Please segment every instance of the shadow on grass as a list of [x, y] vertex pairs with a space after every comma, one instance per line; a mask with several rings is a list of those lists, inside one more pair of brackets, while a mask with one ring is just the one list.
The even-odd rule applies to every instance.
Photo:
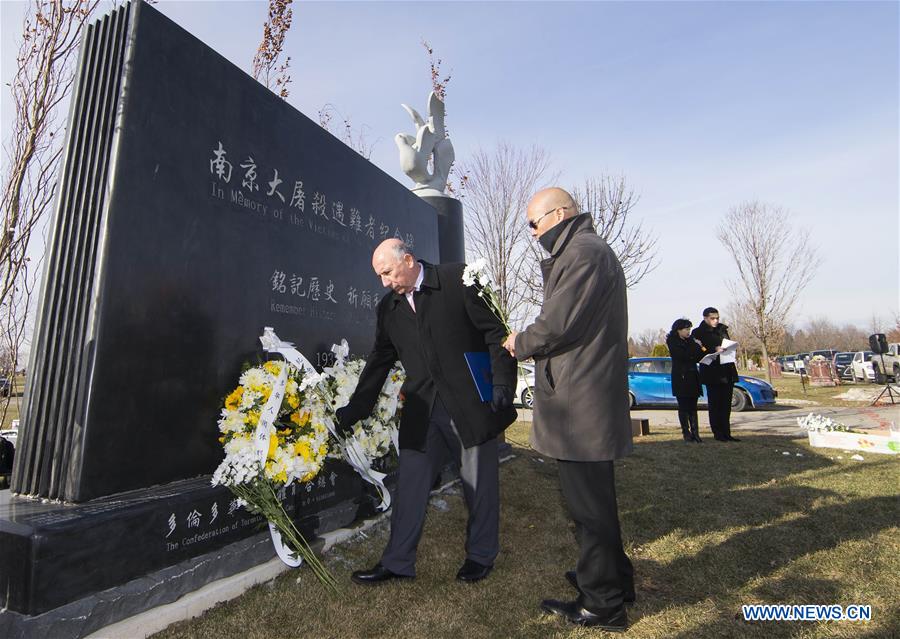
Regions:
[[[818, 575], [776, 575], [786, 566], [813, 553], [833, 550], [847, 542], [870, 539], [897, 524], [898, 502], [896, 495], [865, 495], [866, 489], [840, 490], [835, 487], [856, 485], [863, 474], [871, 481], [873, 471], [889, 482], [898, 462], [892, 458], [850, 466], [811, 451], [786, 437], [741, 435], [742, 443], [726, 444], [710, 441], [701, 445], [686, 444], [679, 439], [641, 438], [633, 455], [617, 463], [617, 487], [623, 538], [635, 565], [639, 605], [631, 614], [633, 621], [665, 611], [672, 606], [690, 606], [710, 601], [725, 602], [743, 592], [772, 603], [791, 603], [791, 592], [802, 598], [794, 603], [848, 603], [839, 596], [847, 584]], [[740, 636], [752, 626], [716, 616], [699, 628], [670, 636], [686, 637], [729, 635]], [[669, 563], [643, 556], [642, 547], [656, 543], [665, 546], [674, 557]], [[555, 465], [548, 459], [535, 470], [541, 476], [555, 475]], [[699, 537], [704, 545], [690, 544]], [[534, 457], [534, 452], [518, 451]], [[752, 585], [762, 579], [763, 586]]]

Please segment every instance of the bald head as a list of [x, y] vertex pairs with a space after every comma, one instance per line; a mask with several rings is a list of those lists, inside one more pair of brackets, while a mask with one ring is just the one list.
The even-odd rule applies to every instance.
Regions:
[[384, 241], [376, 247], [372, 259], [372, 265], [375, 272], [381, 279], [383, 285], [390, 288], [398, 294], [404, 294], [413, 289], [421, 267], [404, 242], [398, 239], [392, 238]]
[[568, 192], [558, 187], [552, 187], [541, 190], [534, 195], [528, 205], [526, 214], [533, 237], [538, 237], [561, 222], [578, 214], [578, 208], [577, 204]]

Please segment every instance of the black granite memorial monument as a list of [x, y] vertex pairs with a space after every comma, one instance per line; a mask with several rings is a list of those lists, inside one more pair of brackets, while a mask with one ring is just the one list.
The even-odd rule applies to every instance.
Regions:
[[[368, 352], [374, 332], [374, 307], [384, 290], [369, 265], [374, 247], [387, 237], [401, 237], [424, 259], [439, 261], [438, 220], [433, 208], [152, 7], [132, 1], [89, 27], [83, 42], [77, 86], [73, 94], [58, 206], [52, 228], [11, 491], [0, 496], [0, 636], [23, 636], [52, 627], [64, 635], [77, 635], [181, 594], [175, 589], [133, 606], [108, 606], [101, 620], [66, 627], [28, 622], [115, 586], [191, 561], [257, 534], [261, 522], [237, 506], [226, 489], [210, 487], [208, 477], [222, 457], [215, 426], [222, 397], [234, 388], [242, 363], [263, 358], [257, 338], [268, 325], [320, 367], [328, 363], [330, 344], [347, 337], [354, 355]], [[337, 461], [323, 471], [315, 483], [290, 490], [287, 506], [308, 536], [334, 529], [372, 511], [373, 497], [352, 470]], [[213, 565], [206, 578], [216, 578], [272, 556], [263, 543], [262, 550]]]

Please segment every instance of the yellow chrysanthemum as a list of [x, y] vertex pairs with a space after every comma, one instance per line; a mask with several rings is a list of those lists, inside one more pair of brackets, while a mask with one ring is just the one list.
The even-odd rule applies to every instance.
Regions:
[[278, 436], [276, 434], [272, 434], [271, 438], [270, 438], [268, 454], [267, 455], [269, 459], [274, 458], [275, 452], [277, 450], [279, 442]]
[[325, 444], [321, 444], [319, 448], [319, 456], [325, 456], [327, 453], [327, 447]]
[[246, 415], [245, 420], [248, 425], [252, 427], [257, 426], [260, 416], [260, 411], [256, 410], [250, 410]]
[[294, 447], [295, 453], [301, 456], [305, 461], [309, 461], [311, 456], [311, 450], [308, 442], [302, 441], [295, 444]]
[[288, 394], [286, 398], [288, 404], [292, 409], [296, 409], [300, 404], [300, 400], [298, 395], [294, 394]]
[[287, 474], [285, 470], [282, 470], [273, 477], [273, 480], [277, 482], [285, 483], [287, 480]]
[[225, 407], [230, 410], [237, 410], [239, 406], [244, 390], [242, 386], [238, 386], [225, 400]]
[[306, 410], [302, 410], [300, 411], [296, 411], [291, 414], [290, 419], [293, 423], [295, 423], [298, 427], [302, 427], [310, 423], [311, 416], [310, 411]]
[[262, 366], [266, 371], [275, 376], [279, 375], [281, 371], [281, 363], [277, 361], [268, 361]]

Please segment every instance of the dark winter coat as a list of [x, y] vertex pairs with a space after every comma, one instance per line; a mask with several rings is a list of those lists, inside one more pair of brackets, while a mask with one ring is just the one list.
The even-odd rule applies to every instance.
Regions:
[[704, 356], [704, 350], [690, 336], [686, 339], [681, 339], [675, 331], [667, 336], [666, 342], [672, 361], [671, 378], [672, 392], [675, 397], [698, 397], [702, 395], [702, 390], [697, 366], [697, 362]]
[[[710, 365], [700, 364], [699, 369], [700, 380], [704, 385], [719, 384], [733, 384], [739, 380], [736, 367], [734, 363], [721, 364], [717, 357]], [[727, 326], [720, 323], [714, 328], [709, 326], [705, 321], [701, 321], [699, 325], [692, 331], [691, 337], [700, 341], [705, 349], [704, 355], [715, 352], [717, 347], [721, 346], [724, 339], [730, 339]]]
[[489, 351], [491, 360], [493, 384], [507, 386], [514, 392], [516, 385], [517, 363], [502, 346], [506, 330], [474, 288], [462, 283], [464, 264], [431, 265], [423, 262], [424, 274], [420, 290], [414, 294], [415, 313], [403, 295], [388, 292], [378, 304], [375, 342], [349, 406], [353, 422], [371, 414], [387, 375], [396, 361], [400, 360], [406, 370], [406, 380], [401, 389], [405, 399], [399, 429], [400, 448], [424, 450], [429, 421], [436, 394], [440, 396], [458, 431], [464, 447], [476, 446], [495, 437], [516, 419], [516, 410], [511, 407], [505, 412], [493, 414], [489, 403], [482, 402], [464, 356], [466, 352]]
[[535, 397], [531, 445], [538, 451], [552, 458], [574, 461], [607, 461], [623, 457], [632, 451], [632, 434], [629, 410], [626, 283], [622, 268], [613, 250], [595, 231], [590, 214], [583, 214], [573, 218], [555, 241], [549, 258], [541, 262], [544, 286], [542, 310], [534, 323], [518, 334], [515, 343], [516, 357], [521, 360], [533, 357], [535, 361]]

